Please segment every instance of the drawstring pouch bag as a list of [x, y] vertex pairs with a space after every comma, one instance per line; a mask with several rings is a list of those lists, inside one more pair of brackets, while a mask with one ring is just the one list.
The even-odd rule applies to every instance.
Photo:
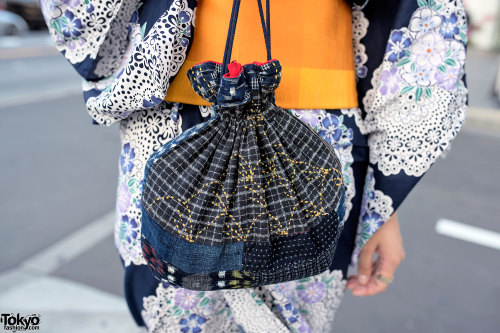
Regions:
[[269, 0], [266, 4], [266, 19], [260, 0], [258, 0], [261, 19], [265, 37], [268, 61], [264, 63], [256, 62], [242, 66], [235, 62], [229, 64], [239, 8], [240, 0], [234, 0], [223, 63], [205, 62], [194, 66], [188, 72], [189, 79], [197, 94], [213, 104], [214, 114], [210, 119], [187, 130], [161, 147], [147, 161], [142, 202], [142, 251], [155, 277], [173, 285], [193, 290], [209, 290], [254, 287], [304, 278], [322, 273], [328, 269], [332, 261], [344, 216], [344, 188], [340, 163], [331, 146], [303, 122], [274, 104], [274, 92], [280, 83], [281, 67], [278, 60], [271, 60]]

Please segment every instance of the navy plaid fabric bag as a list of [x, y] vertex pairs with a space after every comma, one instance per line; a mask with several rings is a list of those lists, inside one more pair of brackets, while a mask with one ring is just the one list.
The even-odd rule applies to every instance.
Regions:
[[240, 0], [234, 0], [223, 64], [207, 62], [195, 66], [188, 71], [188, 76], [196, 92], [214, 105], [215, 115], [207, 121], [189, 129], [166, 144], [151, 156], [146, 165], [142, 215], [142, 251], [155, 277], [180, 287], [195, 290], [209, 290], [253, 287], [299, 279], [319, 274], [327, 270], [332, 262], [344, 215], [344, 187], [339, 160], [330, 145], [303, 122], [274, 104], [274, 92], [280, 83], [281, 69], [279, 61], [271, 60], [269, 0], [267, 4], [265, 21], [261, 2], [258, 0], [268, 55], [268, 62], [242, 65], [235, 62], [228, 64], [230, 59]]

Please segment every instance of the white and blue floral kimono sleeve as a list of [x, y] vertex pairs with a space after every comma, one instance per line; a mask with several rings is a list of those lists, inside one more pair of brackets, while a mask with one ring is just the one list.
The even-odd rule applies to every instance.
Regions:
[[[143, 12], [141, 22], [138, 14], [143, 3], [139, 0], [111, 0], [107, 1], [91, 0], [41, 0], [42, 11], [51, 35], [56, 46], [84, 79], [83, 86], [86, 107], [95, 124], [108, 126], [128, 117], [132, 112], [157, 109], [166, 94], [168, 87], [184, 62], [192, 36], [191, 31], [196, 0], [154, 1], [154, 6], [148, 6], [150, 12], [154, 7], [154, 13]], [[146, 20], [150, 15], [154, 20]]]
[[[465, 11], [461, 1], [437, 0], [407, 0], [401, 1], [389, 0], [382, 5], [374, 0], [362, 10], [354, 10], [354, 22], [357, 73], [359, 78], [358, 87], [361, 109], [355, 114], [357, 123], [362, 133], [366, 135], [369, 148], [369, 163], [364, 186], [362, 203], [352, 262], [356, 263], [361, 249], [367, 241], [397, 209], [412, 188], [436, 160], [445, 152], [465, 121], [467, 104], [467, 90], [465, 84], [464, 69], [467, 26]], [[356, 42], [361, 37], [361, 44]]]

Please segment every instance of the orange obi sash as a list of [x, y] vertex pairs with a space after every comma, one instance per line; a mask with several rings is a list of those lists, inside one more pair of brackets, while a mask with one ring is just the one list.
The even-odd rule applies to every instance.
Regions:
[[[275, 95], [277, 105], [284, 108], [307, 109], [329, 109], [358, 107], [352, 39], [351, 9], [344, 0], [317, 0], [313, 2], [301, 0], [271, 0], [271, 35], [272, 57], [279, 60], [282, 66], [282, 79]], [[196, 64], [210, 60], [222, 62], [232, 5], [232, 0], [199, 0], [196, 12], [194, 36], [191, 48], [183, 65], [167, 92], [166, 101], [198, 105], [210, 105], [195, 93], [186, 75], [187, 71]], [[264, 38], [262, 31], [257, 1], [242, 1], [236, 29], [232, 58], [242, 64], [266, 60], [266, 52]]]

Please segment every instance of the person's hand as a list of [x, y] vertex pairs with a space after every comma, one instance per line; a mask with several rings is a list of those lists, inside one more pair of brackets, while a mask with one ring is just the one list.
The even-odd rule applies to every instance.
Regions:
[[[397, 215], [395, 212], [389, 220], [384, 223], [367, 242], [361, 250], [358, 262], [358, 269], [357, 274], [349, 277], [346, 287], [352, 290], [353, 295], [362, 296], [367, 296], [376, 294], [385, 291], [388, 285], [386, 282], [382, 282], [378, 277], [379, 274], [388, 279], [393, 278], [395, 271], [405, 256]], [[374, 252], [378, 255], [377, 260], [373, 261]]]

